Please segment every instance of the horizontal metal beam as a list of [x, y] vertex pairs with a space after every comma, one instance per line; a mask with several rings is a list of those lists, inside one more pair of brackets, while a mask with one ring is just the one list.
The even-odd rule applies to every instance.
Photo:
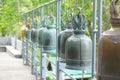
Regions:
[[51, 1], [47, 3], [43, 4], [40, 6], [33, 9], [27, 11], [21, 14], [31, 13], [29, 12], [31, 12], [38, 9], [49, 5], [55, 3], [59, 1], [62, 1], [60, 0], [53, 0], [55, 1]]

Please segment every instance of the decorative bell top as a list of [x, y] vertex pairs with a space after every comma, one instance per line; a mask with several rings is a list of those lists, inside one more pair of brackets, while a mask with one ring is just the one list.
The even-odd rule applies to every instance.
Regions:
[[44, 27], [47, 27], [50, 22], [48, 16], [45, 16], [43, 22], [42, 20], [42, 24], [40, 24]]
[[33, 28], [36, 29], [37, 29], [38, 26], [37, 21], [36, 19], [33, 24]]
[[[69, 19], [69, 16], [67, 11], [66, 18], [67, 16], [66, 21], [66, 28], [69, 29], [73, 29], [73, 24], [71, 19]], [[72, 13], [70, 16], [73, 17]]]
[[85, 31], [86, 27], [86, 15], [85, 14], [81, 14], [81, 9], [79, 7], [79, 11], [78, 14], [74, 15], [73, 16], [73, 20], [72, 21], [74, 25], [74, 30]]
[[27, 23], [26, 27], [29, 29], [31, 29], [31, 27], [30, 23]]
[[119, 14], [117, 9], [117, 5], [116, 7], [118, 1], [120, 0], [112, 0], [112, 2], [110, 6], [110, 14], [111, 16], [110, 21], [111, 25], [115, 27], [120, 26], [120, 19]]
[[49, 16], [45, 17], [45, 19], [43, 21], [43, 27], [47, 27], [47, 28], [51, 27], [55, 27], [56, 22], [55, 21], [55, 17], [51, 16]]

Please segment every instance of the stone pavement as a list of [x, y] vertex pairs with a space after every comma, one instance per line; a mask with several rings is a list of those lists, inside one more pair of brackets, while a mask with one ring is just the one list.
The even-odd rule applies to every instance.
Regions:
[[0, 80], [35, 80], [35, 76], [33, 75], [31, 75], [31, 70], [29, 66], [27, 66], [23, 65], [23, 63], [22, 59], [13, 57], [14, 56], [10, 56], [8, 53], [4, 52], [0, 52]]

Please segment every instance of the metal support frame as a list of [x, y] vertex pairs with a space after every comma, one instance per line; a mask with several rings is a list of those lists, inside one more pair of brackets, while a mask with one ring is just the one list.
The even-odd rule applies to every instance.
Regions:
[[46, 80], [46, 54], [45, 53], [41, 53], [41, 69], [40, 80]]
[[[25, 59], [24, 60], [25, 50], [25, 40], [24, 42], [25, 38], [24, 36], [22, 39], [22, 52], [21, 50], [22, 54], [23, 62], [24, 65], [24, 61]], [[24, 22], [24, 15], [22, 15], [22, 18]]]
[[34, 28], [34, 9], [32, 12], [32, 28]]
[[26, 56], [25, 54], [26, 61], [25, 65], [29, 65], [29, 41], [30, 40], [26, 39]]
[[[95, 80], [96, 68], [96, 33], [98, 32], [99, 37], [101, 36], [102, 30], [102, 26], [101, 28], [102, 24], [102, 0], [99, 0], [98, 11], [98, 30], [96, 29], [97, 19], [96, 21], [97, 13], [97, 0], [93, 0], [93, 33], [92, 37], [93, 35], [92, 39], [93, 43], [92, 45], [93, 49], [92, 52], [93, 53], [92, 58], [92, 79]], [[40, 8], [40, 22], [42, 23], [43, 18], [44, 14], [44, 7], [49, 5], [52, 4], [56, 3], [57, 9], [56, 13], [57, 15], [57, 20], [56, 18], [57, 22], [57, 29], [56, 27], [57, 31], [56, 30], [57, 38], [60, 31], [61, 19], [61, 0], [55, 0], [53, 1], [52, 1], [48, 3], [46, 3], [36, 8], [31, 10], [24, 13], [22, 14], [26, 14], [32, 12], [32, 24], [34, 21], [34, 10], [35, 10], [39, 8]], [[45, 70], [46, 66], [46, 58], [45, 60], [46, 54], [45, 55], [42, 51], [42, 45], [41, 47], [40, 53], [41, 55], [41, 60], [40, 65], [41, 63], [40, 75], [40, 77], [41, 75], [40, 80], [46, 80], [46, 68]], [[58, 53], [57, 54], [56, 60], [57, 65], [56, 76], [56, 80], [63, 80], [61, 79], [62, 73], [62, 69], [61, 69], [59, 60]], [[28, 43], [27, 45], [28, 40], [26, 38], [26, 65], [28, 62], [27, 57], [28, 53], [27, 55], [28, 51]], [[35, 53], [34, 49], [33, 52], [34, 53]], [[26, 21], [27, 23], [27, 18]], [[34, 57], [33, 55], [32, 57]], [[24, 40], [23, 41], [24, 43]], [[57, 53], [57, 50], [56, 51]]]
[[99, 3], [98, 6], [98, 30], [96, 29], [97, 19], [96, 21], [97, 13], [97, 0], [93, 0], [93, 35], [92, 40], [93, 38], [92, 42], [93, 40], [93, 46], [92, 44], [93, 48], [92, 53], [93, 51], [92, 60], [92, 80], [96, 80], [96, 62], [97, 64], [96, 59], [96, 34], [98, 31], [98, 37], [100, 37], [102, 33], [102, 0], [99, 0], [98, 3]]
[[31, 69], [31, 73], [34, 74], [36, 73], [36, 60], [35, 59], [37, 47], [37, 43], [34, 43], [33, 41], [32, 46], [32, 62]]
[[44, 13], [44, 7], [41, 7], [40, 10], [40, 23], [42, 24]]
[[100, 37], [102, 33], [102, 0], [98, 0], [99, 5], [98, 3], [99, 6], [98, 7], [98, 37]]
[[[46, 80], [46, 74], [43, 73], [45, 72], [44, 69], [45, 71], [43, 64], [43, 60], [44, 62], [43, 58], [44, 59], [42, 51], [42, 46], [41, 44], [40, 54], [41, 58], [40, 63], [41, 67], [40, 65], [40, 80]], [[44, 7], [41, 7], [40, 10], [40, 17], [41, 15], [40, 20], [41, 24], [43, 20], [43, 14], [44, 16], [43, 12], [44, 14]], [[46, 66], [46, 65], [45, 64], [45, 66]]]
[[92, 79], [94, 80], [95, 79], [96, 69], [96, 32], [94, 32], [96, 29], [96, 24], [97, 20], [96, 22], [97, 12], [97, 0], [93, 0], [93, 32], [92, 43], [93, 41], [92, 48]]
[[[56, 8], [57, 12], [56, 10], [57, 19], [56, 20], [57, 24], [56, 27], [57, 25], [56, 38], [56, 42], [58, 43], [58, 34], [60, 33], [61, 19], [61, 1], [58, 1], [56, 4], [57, 8], [56, 6], [57, 10]], [[56, 70], [56, 80], [62, 80], [62, 73], [60, 69], [61, 69], [59, 59], [58, 48], [56, 47], [56, 55], [57, 53], [56, 60], [57, 67]], [[59, 46], [58, 45], [57, 43], [56, 46]]]
[[23, 37], [22, 39], [22, 53], [23, 63], [24, 65], [24, 63], [25, 57], [24, 59], [25, 53], [25, 42]]
[[[25, 65], [29, 65], [29, 54], [28, 50], [29, 46], [29, 41], [26, 37], [26, 53], [24, 57], [25, 57]], [[28, 13], [26, 13], [26, 24], [28, 24]]]

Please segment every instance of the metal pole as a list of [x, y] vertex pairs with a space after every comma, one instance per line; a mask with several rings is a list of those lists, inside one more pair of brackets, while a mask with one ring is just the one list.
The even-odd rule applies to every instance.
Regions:
[[[24, 65], [24, 54], [25, 50], [23, 49], [25, 49], [24, 46], [25, 45], [24, 42], [24, 37], [22, 37], [22, 52], [21, 50], [22, 54], [23, 62]], [[24, 21], [24, 13], [22, 16], [22, 20]]]
[[[42, 48], [43, 48], [41, 44], [40, 57], [41, 55], [40, 65], [41, 63], [40, 72], [40, 80], [46, 80], [46, 68], [45, 70], [46, 66], [46, 59], [45, 56], [47, 55], [42, 52]], [[41, 24], [42, 23], [43, 17], [44, 13], [43, 15], [44, 11], [44, 8], [42, 6], [40, 9], [40, 17], [41, 15], [40, 20]]]
[[41, 53], [41, 69], [40, 80], [46, 80], [46, 54], [45, 53]]
[[39, 8], [44, 7], [57, 2], [62, 1], [60, 0], [55, 0], [51, 1], [40, 6], [35, 8], [23, 13], [23, 14], [28, 13]]
[[[24, 64], [29, 65], [29, 60], [28, 56], [29, 52], [28, 54], [28, 47], [29, 41], [26, 37], [26, 53], [25, 57], [26, 63]], [[26, 24], [28, 24], [28, 13], [26, 13]]]
[[37, 47], [36, 46], [37, 44], [33, 42], [32, 45], [32, 65], [31, 70], [32, 68], [32, 74], [35, 74], [36, 73], [35, 68], [36, 70], [35, 62], [36, 64], [35, 59], [36, 51]]
[[[40, 10], [40, 24], [42, 25], [43, 24], [42, 21], [43, 23], [44, 11], [44, 7], [41, 7]], [[41, 26], [41, 27], [42, 27], [42, 26]]]
[[93, 0], [93, 37], [91, 38], [93, 38], [92, 42], [93, 40], [92, 49], [92, 80], [96, 79], [95, 78], [96, 70], [96, 31], [97, 33], [96, 28], [96, 23], [97, 9], [97, 0]]
[[23, 64], [24, 62], [24, 51], [25, 53], [24, 46], [24, 38], [22, 38], [22, 52]]
[[26, 13], [26, 25], [28, 22], [28, 13]]
[[25, 54], [26, 58], [26, 65], [29, 65], [29, 59], [28, 55], [29, 55], [28, 51], [28, 47], [29, 41], [30, 40], [26, 39], [26, 56]]
[[34, 28], [34, 9], [32, 12], [32, 28]]
[[100, 37], [102, 33], [102, 0], [97, 0], [99, 1], [98, 4], [99, 2], [98, 11], [98, 37]]
[[[57, 19], [56, 23], [57, 21], [56, 27], [57, 25], [56, 38], [56, 42], [58, 42], [58, 34], [60, 33], [61, 19], [61, 1], [58, 1], [56, 4], [57, 7], [55, 8], [57, 8], [56, 11], [57, 18], [56, 21]], [[58, 45], [56, 43], [56, 55], [57, 53], [56, 61], [57, 65], [56, 76], [56, 80], [62, 80], [62, 73], [60, 69], [59, 56], [57, 47]]]

